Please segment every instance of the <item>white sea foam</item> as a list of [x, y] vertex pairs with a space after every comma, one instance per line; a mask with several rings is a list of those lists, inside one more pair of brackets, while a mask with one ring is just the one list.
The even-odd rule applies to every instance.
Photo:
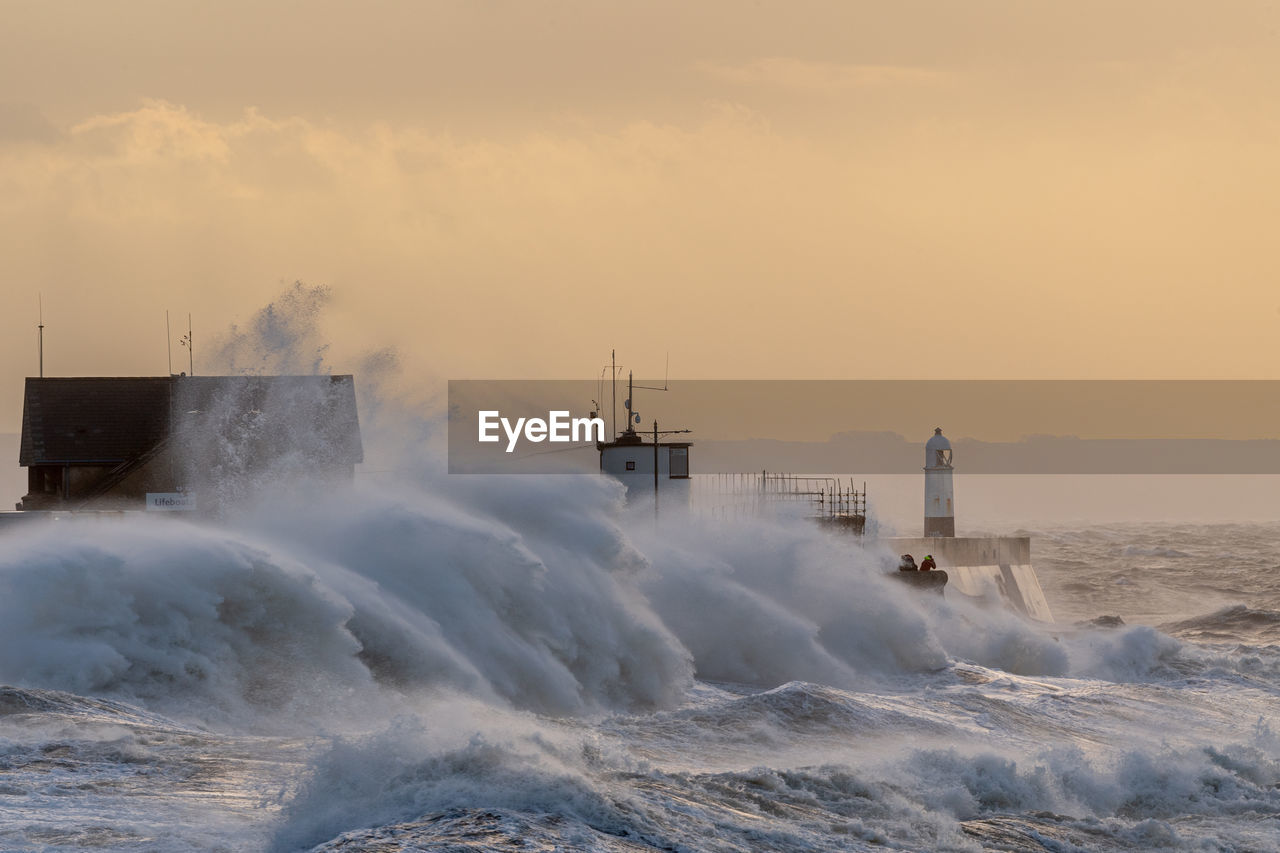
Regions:
[[560, 505], [549, 502], [545, 484], [526, 478], [503, 491], [525, 489], [529, 509], [518, 528], [475, 509], [469, 511], [419, 495], [412, 506], [405, 498], [315, 504], [304, 512], [279, 511], [250, 531], [138, 519], [113, 525], [64, 523], [22, 533], [0, 557], [0, 678], [9, 683], [106, 695], [231, 717], [243, 725], [256, 708], [263, 719], [309, 717], [355, 693], [373, 696], [388, 685], [404, 689], [450, 687], [544, 711], [573, 714], [599, 707], [657, 706], [674, 702], [691, 681], [689, 657], [630, 585], [626, 573], [638, 559], [587, 496], [560, 495]]
[[[330, 736], [308, 747], [309, 768], [265, 801], [282, 810], [276, 824], [261, 822], [254, 845], [290, 850], [332, 841], [333, 849], [368, 849], [377, 833], [401, 832], [403, 844], [443, 842], [469, 830], [537, 834], [549, 846], [585, 843], [621, 850], [634, 843], [714, 849], [871, 849], [882, 844], [969, 849], [1013, 831], [1080, 847], [1195, 846], [1211, 835], [1254, 848], [1275, 820], [1279, 743], [1264, 722], [1280, 693], [1280, 654], [1266, 646], [1196, 644], [1143, 625], [1066, 629], [1031, 624], [1003, 611], [917, 594], [881, 576], [881, 556], [793, 523], [696, 527], [629, 517], [613, 484], [594, 478], [437, 478], [324, 498], [300, 506], [273, 504], [211, 527], [143, 517], [114, 524], [62, 524], [14, 532], [0, 558], [0, 680], [126, 701], [144, 710], [59, 700], [92, 726], [45, 702], [21, 717], [60, 720], [7, 735], [13, 790], [0, 803], [33, 827], [72, 800], [33, 796], [47, 777], [45, 748], [102, 785], [70, 817], [79, 835], [3, 835], [12, 848], [132, 845], [166, 818], [131, 810], [134, 766], [175, 781], [164, 815], [193, 814], [177, 792], [189, 766], [246, 748], [234, 739], [250, 732]], [[1269, 622], [1270, 609], [1214, 613], [1178, 628], [1189, 635]], [[252, 748], [270, 778], [288, 777], [296, 740], [257, 740]], [[245, 820], [240, 805], [161, 848], [198, 849], [224, 822]], [[157, 711], [185, 726], [214, 725], [230, 740], [160, 733]], [[116, 843], [92, 829], [117, 810]], [[243, 839], [255, 832], [244, 822], [228, 824]]]
[[545, 479], [517, 477], [449, 485], [451, 497], [409, 487], [313, 500], [304, 507], [272, 504], [215, 527], [139, 518], [106, 525], [63, 522], [15, 535], [0, 559], [0, 678], [10, 683], [111, 696], [237, 722], [320, 719], [346, 696], [447, 688], [545, 713], [578, 714], [613, 708], [670, 707], [682, 700], [693, 676], [769, 687], [796, 679], [851, 688], [871, 678], [937, 670], [954, 656], [1027, 674], [1055, 674], [1066, 668], [1053, 639], [1009, 615], [935, 603], [880, 577], [876, 555], [838, 541], [815, 540], [808, 529], [786, 524], [706, 531], [688, 524], [657, 536], [642, 524], [627, 534], [616, 487], [598, 478]]
[[[698, 707], [657, 717], [617, 719], [590, 735], [577, 726], [522, 717], [483, 721], [469, 741], [454, 722], [437, 728], [435, 720], [458, 718], [441, 706], [418, 720], [406, 719], [374, 737], [342, 741], [317, 761], [310, 784], [285, 809], [275, 849], [304, 849], [350, 831], [420, 822], [404, 829], [403, 843], [439, 843], [437, 817], [496, 813], [495, 846], [513, 815], [559, 815], [562, 829], [521, 827], [539, 833], [530, 843], [554, 843], [566, 826], [661, 847], [695, 843], [699, 849], [870, 849], [887, 841], [915, 848], [977, 849], [985, 821], [996, 817], [1027, 832], [1048, 832], [1091, 848], [1157, 844], [1199, 847], [1206, 827], [1224, 842], [1249, 847], [1266, 837], [1280, 808], [1280, 765], [1272, 742], [1230, 743], [1218, 746], [1168, 746], [1149, 736], [1114, 751], [1084, 750], [1060, 734], [1060, 745], [1036, 746], [1037, 737], [1018, 738], [1016, 718], [1005, 719], [1009, 745], [997, 750], [961, 733], [915, 728], [901, 710], [890, 716], [834, 689], [799, 684], [749, 700], [710, 697]], [[712, 757], [724, 746], [721, 732], [755, 735], [763, 751], [734, 768], [670, 769], [671, 754], [698, 750]], [[1088, 703], [1065, 697], [1064, 716], [1088, 714]], [[822, 743], [826, 760], [794, 763]], [[644, 735], [656, 730], [671, 740], [663, 748]], [[637, 748], [649, 757], [637, 762]]]

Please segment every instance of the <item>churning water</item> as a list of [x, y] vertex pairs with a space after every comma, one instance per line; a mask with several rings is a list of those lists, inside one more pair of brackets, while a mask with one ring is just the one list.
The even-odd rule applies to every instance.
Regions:
[[619, 487], [598, 477], [454, 477], [427, 474], [404, 483], [255, 509], [213, 525], [144, 517], [112, 523], [60, 522], [4, 532], [0, 552], [0, 818], [0, 850], [875, 850], [1278, 849], [1280, 834], [1280, 525], [1136, 525], [1034, 530], [1037, 570], [1060, 624], [1035, 626], [1004, 612], [914, 593], [882, 578], [886, 555], [822, 534], [801, 522], [718, 521], [627, 513]]

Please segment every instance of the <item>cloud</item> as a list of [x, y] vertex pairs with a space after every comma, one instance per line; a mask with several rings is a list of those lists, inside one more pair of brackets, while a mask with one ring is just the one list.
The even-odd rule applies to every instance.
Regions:
[[[33, 371], [35, 291], [44, 292], [47, 369], [54, 375], [164, 373], [164, 309], [193, 314], [199, 339], [242, 321], [289, 280], [332, 285], [331, 364], [389, 344], [402, 352], [407, 376], [573, 376], [609, 348], [646, 355], [668, 349], [686, 376], [1094, 377], [1129, 363], [1133, 376], [1262, 376], [1275, 315], [1269, 309], [1277, 265], [1263, 250], [1278, 172], [1268, 140], [1226, 120], [1185, 125], [1181, 100], [1151, 101], [1154, 117], [1135, 124], [1117, 110], [1042, 118], [1040, 114], [975, 115], [971, 80], [956, 88], [955, 114], [919, 111], [886, 82], [857, 110], [811, 109], [832, 119], [821, 127], [801, 125], [741, 92], [704, 105], [694, 120], [530, 124], [501, 134], [449, 132], [422, 119], [351, 124], [252, 110], [220, 117], [159, 99], [85, 118], [43, 144], [11, 146], [0, 160], [0, 213], [12, 307], [0, 320], [0, 361], [19, 366], [0, 382], [0, 430], [20, 417], [20, 370]], [[777, 62], [738, 66], [744, 73], [838, 85], [894, 79], [891, 71], [852, 73]], [[901, 83], [950, 97], [944, 83]], [[1217, 289], [1211, 307], [1198, 300], [1208, 281]], [[1168, 340], [1193, 337], [1202, 345], [1170, 349]]]
[[221, 126], [201, 119], [186, 108], [157, 100], [146, 100], [138, 110], [94, 116], [72, 127], [70, 133], [81, 149], [95, 149], [100, 156], [116, 155], [134, 162], [155, 162], [175, 159], [226, 162], [230, 140], [248, 132], [256, 116], [253, 112], [247, 113], [246, 120], [227, 126]]

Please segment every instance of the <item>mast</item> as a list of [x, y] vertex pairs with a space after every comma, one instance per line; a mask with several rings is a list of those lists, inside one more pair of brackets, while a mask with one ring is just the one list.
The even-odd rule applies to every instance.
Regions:
[[654, 475], [655, 505], [655, 512], [659, 486], [659, 439], [658, 424], [655, 418], [653, 425], [653, 435], [654, 463], [653, 467]]
[[194, 371], [193, 338], [191, 322], [191, 316], [189, 313], [188, 322], [188, 333], [182, 338], [180, 342], [184, 347], [188, 349], [189, 357], [189, 371], [187, 375], [194, 376]]
[[625, 402], [627, 413], [627, 427], [626, 432], [630, 432], [634, 430], [633, 423], [633, 395], [634, 391], [633, 378], [633, 372], [629, 370], [628, 391], [627, 398]]
[[659, 440], [658, 423], [655, 418], [653, 425], [653, 436], [654, 458], [653, 466], [654, 476], [654, 498], [655, 524], [658, 517], [659, 489]]
[[38, 345], [39, 375], [43, 379], [43, 331], [45, 327], [42, 317], [42, 293], [38, 297]]

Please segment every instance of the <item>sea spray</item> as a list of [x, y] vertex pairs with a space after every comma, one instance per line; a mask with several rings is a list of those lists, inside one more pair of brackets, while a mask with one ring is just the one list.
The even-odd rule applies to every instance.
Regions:
[[143, 518], [109, 523], [63, 521], [8, 537], [0, 564], [0, 681], [14, 685], [67, 690], [85, 695], [114, 697], [194, 718], [253, 726], [279, 716], [287, 719], [314, 703], [375, 687], [356, 657], [360, 645], [345, 627], [353, 612], [351, 605], [325, 585], [319, 573], [266, 544], [205, 527]]
[[[192, 813], [177, 798], [213, 767], [208, 756], [252, 753], [264, 778], [289, 778], [259, 800], [281, 816], [252, 846], [372, 849], [395, 832], [403, 845], [442, 843], [482, 830], [494, 839], [623, 850], [634, 844], [722, 849], [873, 849], [882, 845], [973, 850], [1011, 837], [1052, 839], [1061, 849], [1196, 848], [1208, 841], [1239, 849], [1265, 849], [1276, 828], [1277, 746], [1268, 726], [1280, 691], [1272, 649], [1188, 642], [1145, 626], [1046, 627], [970, 603], [919, 595], [879, 576], [886, 556], [790, 522], [714, 526], [690, 520], [655, 529], [652, 516], [629, 513], [615, 485], [599, 478], [458, 478], [428, 477], [263, 505], [212, 526], [145, 517], [112, 523], [56, 524], [12, 532], [0, 557], [3, 617], [0, 678], [23, 685], [126, 700], [147, 710], [125, 716], [82, 700], [78, 717], [114, 733], [96, 742], [87, 722], [14, 744], [6, 776], [15, 791], [0, 807], [17, 809], [57, 771], [95, 782], [55, 801], [88, 803], [65, 850], [92, 842], [91, 823], [113, 809], [129, 817], [111, 825], [123, 840], [150, 834], [133, 792], [155, 771], [172, 815]], [[215, 726], [221, 736], [137, 735], [119, 745], [121, 724], [142, 731], [144, 713], [166, 713], [183, 726]], [[298, 734], [314, 739], [306, 771], [288, 770]], [[272, 732], [290, 739], [241, 742], [245, 734]], [[36, 845], [5, 836], [6, 848]]]
[[402, 692], [444, 686], [551, 713], [581, 713], [595, 708], [659, 706], [676, 701], [691, 681], [689, 656], [627, 584], [628, 551], [614, 528], [582, 506], [583, 512], [561, 511], [562, 535], [584, 542], [581, 549], [550, 545], [553, 519], [542, 502], [545, 484], [523, 479], [538, 529], [525, 534], [493, 518], [423, 495], [372, 496], [353, 505], [348, 496], [257, 516], [253, 526], [200, 526], [136, 518], [110, 525], [70, 522], [24, 532], [0, 558], [5, 640], [0, 656], [0, 679], [19, 684], [109, 695], [166, 706], [170, 703], [236, 716], [256, 706], [271, 717], [308, 719], [325, 711], [324, 699], [391, 686]]
[[704, 529], [694, 521], [674, 521], [656, 536], [651, 521], [628, 517], [615, 485], [598, 478], [465, 478], [463, 485], [443, 476], [422, 484], [318, 497], [304, 504], [267, 501], [233, 521], [207, 526], [136, 518], [112, 524], [64, 522], [16, 535], [0, 559], [4, 644], [0, 652], [0, 678], [19, 685], [63, 689], [156, 704], [187, 703], [224, 715], [300, 707], [302, 719], [325, 711], [322, 696], [448, 688], [548, 714], [581, 714], [607, 710], [673, 707], [684, 699], [694, 676], [767, 688], [796, 679], [848, 688], [872, 686], [878, 679], [941, 670], [957, 659], [1027, 675], [1077, 674], [1123, 681], [1186, 675], [1195, 664], [1178, 641], [1143, 626], [1063, 637], [1004, 612], [917, 595], [881, 577], [880, 555], [839, 539], [817, 539], [798, 522]]

